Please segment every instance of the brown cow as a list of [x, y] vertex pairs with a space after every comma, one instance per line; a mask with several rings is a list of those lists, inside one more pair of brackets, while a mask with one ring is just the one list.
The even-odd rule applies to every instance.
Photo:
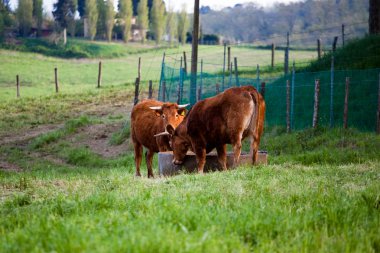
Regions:
[[218, 159], [221, 164], [223, 169], [226, 170], [226, 144], [232, 144], [234, 151], [234, 163], [239, 161], [242, 145], [241, 141], [249, 135], [251, 138], [251, 151], [253, 164], [257, 161], [257, 154], [261, 135], [263, 131], [264, 124], [265, 104], [264, 100], [260, 93], [252, 86], [245, 86], [238, 88], [231, 88], [216, 96], [201, 101], [195, 104], [183, 121], [176, 129], [170, 126], [167, 127], [166, 134], [171, 134], [171, 143], [174, 153], [173, 164], [182, 164], [188, 150], [190, 149], [195, 152], [197, 159], [199, 173], [203, 173], [203, 169], [205, 164], [205, 157], [212, 149], [216, 148], [218, 155]]
[[133, 107], [131, 114], [131, 134], [134, 148], [136, 172], [136, 176], [141, 176], [140, 171], [140, 167], [142, 158], [143, 146], [148, 149], [145, 154], [148, 173], [148, 177], [153, 177], [152, 160], [154, 153], [171, 150], [168, 136], [164, 136], [154, 137], [159, 133], [165, 131], [166, 127], [169, 126], [174, 129], [182, 122], [185, 116], [186, 109], [184, 108], [188, 105], [178, 105], [175, 103], [165, 103], [154, 100], [144, 100]]

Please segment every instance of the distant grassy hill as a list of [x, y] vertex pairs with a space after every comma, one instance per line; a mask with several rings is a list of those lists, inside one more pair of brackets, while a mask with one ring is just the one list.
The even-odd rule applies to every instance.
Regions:
[[[380, 36], [367, 36], [363, 38], [355, 40], [350, 42], [343, 47], [337, 49], [334, 55], [335, 59], [334, 66], [336, 70], [357, 69], [363, 69], [380, 68]], [[312, 61], [309, 65], [302, 68], [296, 72], [315, 72], [319, 71], [330, 70], [331, 66], [331, 53], [326, 53], [320, 60]]]
[[[17, 43], [0, 45], [1, 48], [27, 52], [39, 53], [48, 56], [64, 58], [112, 58], [125, 56], [133, 54], [143, 53], [157, 49], [157, 47], [147, 44], [143, 45], [139, 43], [129, 43], [128, 45], [119, 43], [93, 42], [91, 41], [76, 39], [69, 39], [66, 46], [60, 43], [56, 44], [45, 39], [20, 39]], [[161, 49], [165, 48], [164, 46], [159, 48]]]

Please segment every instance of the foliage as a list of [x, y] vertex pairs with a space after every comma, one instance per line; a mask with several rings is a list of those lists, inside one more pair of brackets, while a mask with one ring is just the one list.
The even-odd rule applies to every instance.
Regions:
[[186, 34], [189, 28], [189, 18], [186, 9], [186, 4], [184, 4], [183, 3], [181, 12], [178, 15], [178, 29], [177, 27], [178, 33], [178, 37], [180, 41], [182, 44], [183, 46], [186, 42]]
[[55, 19], [59, 24], [62, 28], [67, 28], [72, 21], [73, 23], [74, 17], [75, 19], [76, 5], [76, 1], [74, 0], [58, 0], [58, 2], [54, 4], [53, 8], [54, 8], [53, 12], [52, 12]]
[[33, 4], [32, 0], [19, 0], [19, 4], [17, 10], [17, 17], [19, 28], [20, 34], [25, 37], [29, 34], [32, 23]]
[[106, 0], [105, 3], [105, 19], [106, 37], [108, 41], [111, 41], [112, 39], [112, 33], [114, 25], [115, 15], [113, 0]]
[[[275, 43], [277, 44], [286, 42], [286, 32], [289, 32], [294, 40], [293, 44], [312, 43], [313, 46], [319, 35], [330, 44], [335, 35], [340, 34], [340, 29], [342, 24], [357, 24], [356, 26], [348, 27], [352, 36], [359, 33], [361, 35], [367, 31], [368, 9], [368, 1], [361, 1], [343, 0], [339, 1], [333, 0], [317, 1], [310, 0], [306, 1], [300, 1], [287, 4], [277, 4], [272, 8], [268, 9], [264, 9], [253, 3], [235, 6], [235, 7], [218, 11], [213, 10], [202, 15], [201, 14], [202, 26], [204, 33], [221, 35], [227, 39], [238, 41], [250, 42], [255, 41], [265, 43]], [[325, 29], [336, 26], [338, 29]], [[315, 31], [308, 34], [307, 31]]]
[[132, 2], [131, 0], [120, 0], [119, 3], [119, 16], [122, 20], [124, 24], [123, 27], [123, 32], [122, 34], [124, 42], [128, 42], [131, 36], [131, 30], [133, 13]]
[[151, 11], [151, 25], [154, 36], [157, 45], [161, 42], [163, 34], [165, 30], [165, 6], [162, 0], [153, 0], [153, 3]]
[[43, 13], [42, 0], [33, 0], [33, 18], [37, 26], [37, 36], [39, 36], [41, 35], [41, 31], [43, 22]]
[[178, 36], [178, 29], [177, 31], [178, 23], [178, 18], [172, 7], [168, 7], [170, 8], [167, 14], [166, 23], [166, 32], [169, 37], [169, 43], [171, 44], [175, 41]]
[[106, 2], [103, 0], [96, 0], [96, 4], [98, 12], [98, 16], [96, 28], [96, 34], [98, 38], [106, 39], [106, 15], [107, 9]]
[[145, 43], [146, 38], [145, 37], [145, 31], [148, 27], [149, 23], [148, 13], [149, 14], [147, 2], [147, 0], [140, 0], [138, 4], [138, 8], [137, 10], [138, 14], [137, 21], [137, 25], [139, 26], [140, 32], [141, 33], [142, 43]]
[[93, 40], [96, 34], [97, 28], [98, 18], [99, 16], [96, 2], [98, 1], [94, 0], [86, 0], [86, 12], [88, 23], [88, 32], [91, 40]]

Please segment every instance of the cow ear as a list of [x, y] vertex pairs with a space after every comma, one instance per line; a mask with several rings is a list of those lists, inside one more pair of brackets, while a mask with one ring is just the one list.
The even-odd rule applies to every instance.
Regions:
[[188, 111], [184, 108], [180, 108], [182, 109], [178, 109], [178, 114], [182, 116], [185, 116], [187, 112]]
[[155, 110], [156, 116], [160, 117], [161, 115], [162, 117], [163, 111], [162, 109], [161, 109], [157, 109]]
[[172, 125], [167, 125], [166, 130], [172, 137], [174, 134], [175, 129], [174, 129]]

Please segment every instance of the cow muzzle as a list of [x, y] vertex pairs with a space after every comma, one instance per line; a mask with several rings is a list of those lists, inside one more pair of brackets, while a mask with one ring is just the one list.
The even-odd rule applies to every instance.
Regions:
[[182, 165], [183, 163], [183, 161], [178, 161], [180, 160], [173, 159], [172, 163], [175, 165]]

